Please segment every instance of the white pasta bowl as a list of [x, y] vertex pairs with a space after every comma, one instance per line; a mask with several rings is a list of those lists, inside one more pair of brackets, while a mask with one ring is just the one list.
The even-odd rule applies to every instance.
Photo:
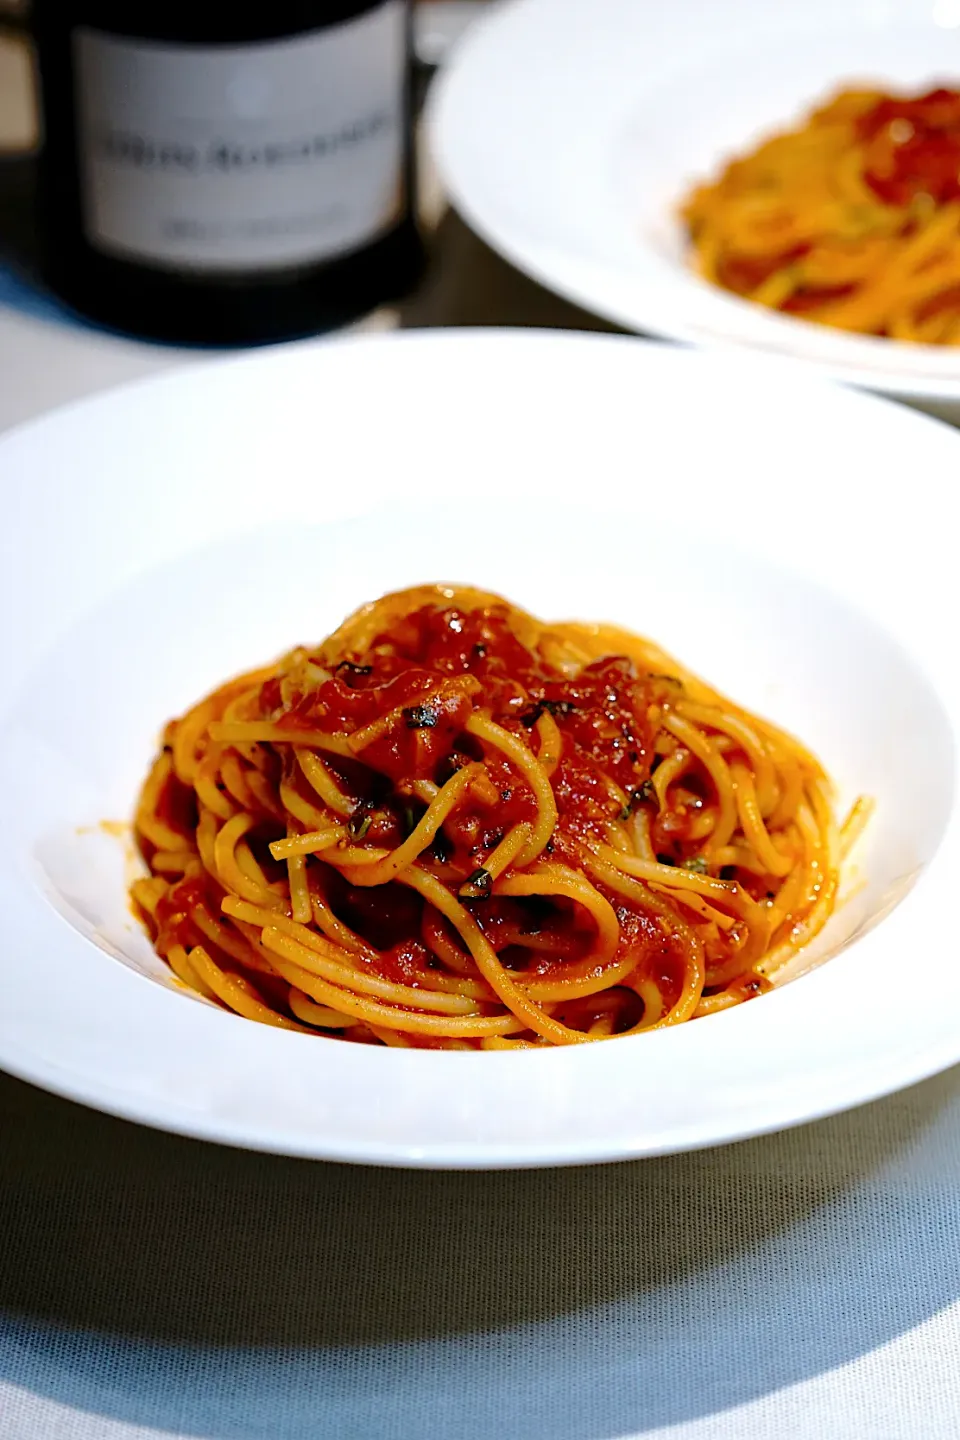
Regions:
[[[953, 631], [960, 595], [952, 529], [960, 435], [910, 410], [808, 380], [788, 363], [725, 360], [614, 337], [451, 332], [297, 346], [180, 372], [65, 409], [0, 440], [4, 496], [0, 694], [0, 914], [0, 1066], [38, 1085], [138, 1121], [222, 1142], [322, 1158], [427, 1166], [523, 1166], [613, 1159], [707, 1145], [793, 1124], [871, 1099], [960, 1061], [960, 968], [952, 909], [960, 836], [953, 789], [960, 678]], [[839, 809], [864, 792], [877, 806], [830, 925], [793, 968], [799, 977], [736, 1009], [648, 1035], [542, 1052], [464, 1053], [382, 1049], [268, 1029], [226, 1012], [178, 988], [128, 910], [127, 887], [136, 867], [127, 824], [163, 723], [224, 678], [328, 632], [358, 603], [404, 585], [436, 579], [482, 584], [545, 617], [610, 620], [649, 635], [739, 703], [791, 730], [817, 753], [836, 782]]]
[[736, 347], [793, 357], [817, 373], [912, 401], [951, 418], [960, 417], [960, 350], [849, 334], [762, 308], [703, 281], [692, 271], [677, 207], [692, 184], [715, 175], [728, 158], [747, 152], [764, 136], [795, 123], [835, 88], [852, 85], [913, 90], [960, 84], [960, 3], [956, 0], [805, 0], [802, 5], [766, 0], [693, 0], [661, 5], [639, 0], [515, 0], [496, 9], [470, 32], [443, 73], [430, 110], [434, 153], [451, 200], [480, 235], [523, 271], [574, 302], [627, 329], [711, 347]]

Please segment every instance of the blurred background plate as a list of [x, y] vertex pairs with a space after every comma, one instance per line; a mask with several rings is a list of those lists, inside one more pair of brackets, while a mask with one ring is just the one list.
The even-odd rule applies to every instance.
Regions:
[[692, 182], [711, 176], [723, 159], [800, 117], [812, 104], [839, 85], [860, 82], [913, 89], [960, 82], [960, 0], [724, 0], [673, 0], [513, 0], [480, 19], [448, 62], [433, 96], [431, 117], [433, 150], [452, 202], [483, 238], [528, 275], [611, 322], [637, 331], [708, 346], [737, 346], [795, 357], [814, 372], [905, 398], [954, 420], [960, 415], [960, 350], [907, 344], [835, 331], [760, 308], [701, 281], [688, 267], [677, 205]]

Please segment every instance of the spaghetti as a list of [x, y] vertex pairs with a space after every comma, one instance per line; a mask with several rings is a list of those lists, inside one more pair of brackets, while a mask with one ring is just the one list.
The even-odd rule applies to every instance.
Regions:
[[698, 270], [708, 280], [758, 304], [839, 329], [906, 341], [942, 345], [960, 345], [960, 91], [941, 88], [911, 99], [868, 90], [845, 89], [796, 128], [773, 136], [748, 155], [731, 162], [717, 180], [694, 189], [682, 207]]
[[283, 1028], [384, 1045], [493, 1049], [577, 1043], [673, 1025], [735, 1005], [765, 990], [784, 961], [824, 925], [834, 901], [841, 844], [821, 767], [794, 739], [729, 703], [647, 641], [610, 626], [544, 624], [494, 595], [474, 589], [424, 586], [366, 605], [322, 644], [230, 681], [171, 724], [139, 798], [135, 831], [149, 872], [131, 891], [159, 952], [184, 986], [245, 1017]]

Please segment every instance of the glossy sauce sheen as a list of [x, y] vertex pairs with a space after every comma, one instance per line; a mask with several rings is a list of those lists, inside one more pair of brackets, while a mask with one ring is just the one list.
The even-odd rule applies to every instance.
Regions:
[[861, 118], [859, 124], [860, 134], [867, 143], [864, 170], [865, 181], [883, 202], [898, 206], [908, 204], [918, 196], [927, 195], [939, 205], [960, 199], [960, 92], [939, 87], [913, 100], [887, 96]]
[[[400, 844], [427, 808], [411, 791], [414, 780], [441, 783], [483, 753], [463, 726], [477, 709], [536, 749], [531, 733], [541, 713], [550, 712], [563, 738], [562, 756], [552, 779], [559, 820], [544, 857], [578, 866], [577, 838], [594, 835], [603, 840], [610, 821], [622, 818], [623, 802], [610, 792], [610, 779], [636, 805], [655, 762], [654, 739], [675, 683], [667, 676], [639, 675], [631, 660], [617, 656], [596, 661], [571, 679], [524, 646], [509, 626], [507, 610], [496, 606], [470, 611], [428, 605], [406, 616], [353, 661], [342, 662], [328, 679], [305, 694], [285, 693], [282, 681], [272, 678], [261, 687], [260, 716], [293, 733], [316, 730], [347, 735], [385, 719], [383, 733], [363, 748], [363, 765], [329, 754], [324, 760], [346, 793], [365, 800], [363, 842], [390, 849]], [[594, 926], [570, 902], [491, 896], [466, 903], [506, 965], [521, 964], [528, 975], [561, 976], [590, 952]], [[450, 816], [426, 858], [441, 867], [448, 883], [462, 883], [477, 871], [513, 825], [533, 817], [536, 809], [530, 789], [498, 753], [484, 756], [491, 786], [472, 791]], [[418, 895], [396, 883], [364, 889], [330, 875], [328, 899], [338, 916], [381, 951], [375, 966], [386, 979], [415, 986], [435, 964], [421, 937], [424, 907]], [[619, 956], [629, 949], [668, 992], [680, 991], [679, 955], [657, 920], [597, 885], [615, 909], [621, 930]], [[201, 896], [214, 915], [220, 907], [215, 884], [205, 875], [176, 884], [158, 907], [159, 947], [203, 943], [188, 915]], [[697, 797], [691, 794], [689, 810], [673, 815], [670, 833], [652, 832], [672, 863], [682, 863], [687, 847], [683, 815], [696, 816]], [[567, 1010], [581, 1024], [610, 1003], [602, 995], [568, 1003]], [[193, 794], [171, 778], [163, 806], [182, 814]], [[634, 1022], [642, 1007], [634, 996], [622, 999], [618, 1030]], [[262, 815], [264, 840], [285, 834], [270, 815]], [[310, 798], [292, 763], [285, 778]]]

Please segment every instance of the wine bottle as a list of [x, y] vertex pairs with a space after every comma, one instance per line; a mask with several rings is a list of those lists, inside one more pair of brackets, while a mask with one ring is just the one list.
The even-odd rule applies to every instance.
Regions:
[[249, 344], [308, 334], [349, 320], [410, 288], [423, 259], [414, 214], [410, 0], [267, 0], [238, 6], [214, 0], [35, 0], [33, 16], [42, 91], [44, 134], [39, 167], [38, 201], [41, 262], [50, 287], [81, 313], [109, 327], [160, 340], [206, 344]]

